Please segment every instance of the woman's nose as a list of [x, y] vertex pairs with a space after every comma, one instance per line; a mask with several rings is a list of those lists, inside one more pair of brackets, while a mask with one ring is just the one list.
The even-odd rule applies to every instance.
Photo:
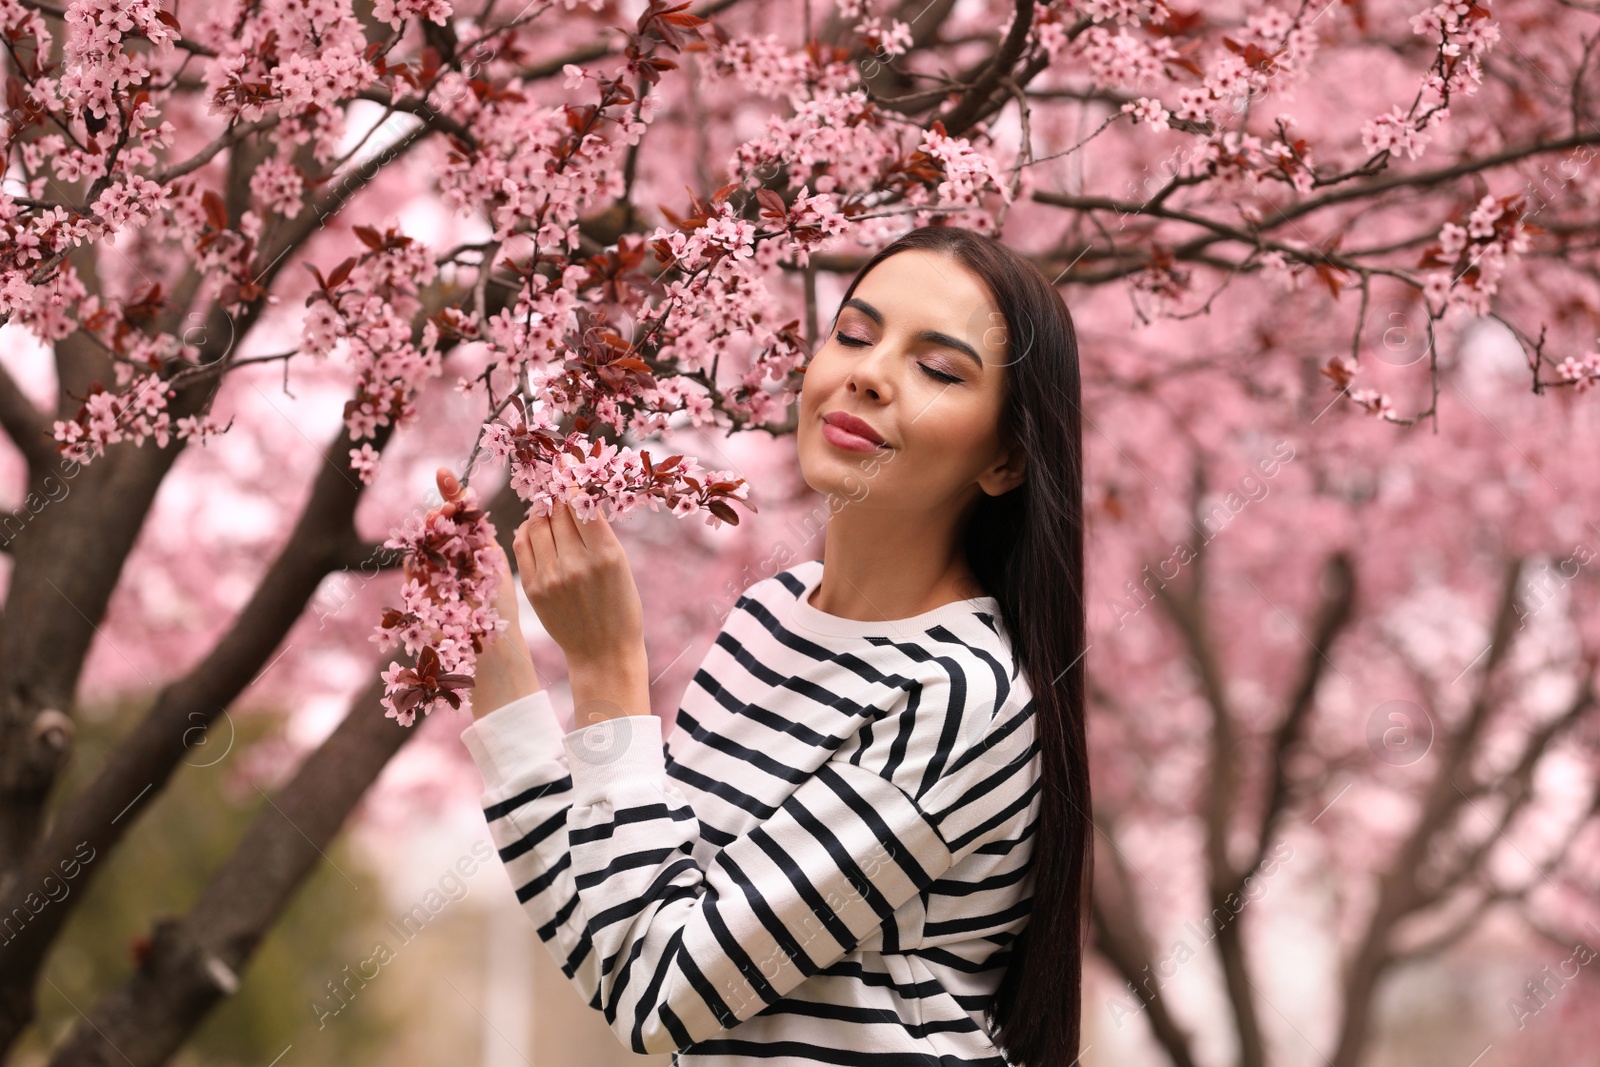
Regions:
[[895, 356], [889, 345], [878, 345], [858, 360], [853, 367], [847, 380], [847, 385], [854, 390], [865, 391], [880, 399], [887, 390]]

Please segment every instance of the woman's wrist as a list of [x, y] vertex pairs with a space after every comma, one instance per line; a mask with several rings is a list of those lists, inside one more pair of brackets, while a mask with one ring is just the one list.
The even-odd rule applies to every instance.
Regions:
[[475, 720], [515, 700], [539, 691], [543, 688], [519, 628], [514, 625], [509, 630], [485, 639], [483, 650], [477, 657], [472, 692], [472, 707]]
[[567, 656], [569, 681], [574, 707], [574, 729], [621, 715], [650, 714], [648, 659], [642, 640], [622, 651], [608, 656]]

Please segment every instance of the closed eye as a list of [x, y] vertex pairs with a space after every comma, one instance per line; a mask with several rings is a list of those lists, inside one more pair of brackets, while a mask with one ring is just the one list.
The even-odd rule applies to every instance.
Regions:
[[[961, 377], [936, 370], [923, 364], [919, 364], [919, 367], [936, 380], [949, 384], [957, 384], [965, 381]], [[837, 333], [836, 338], [838, 342], [848, 347], [869, 347], [872, 342], [841, 333]]]

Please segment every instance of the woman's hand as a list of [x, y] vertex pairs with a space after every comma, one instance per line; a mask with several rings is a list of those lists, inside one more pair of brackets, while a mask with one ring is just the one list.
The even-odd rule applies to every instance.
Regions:
[[517, 530], [513, 543], [522, 587], [550, 637], [562, 648], [571, 669], [609, 666], [614, 670], [619, 662], [642, 653], [644, 642], [641, 603], [625, 550], [600, 512], [581, 522], [563, 500], [558, 500], [551, 516], [529, 517]]
[[[497, 614], [509, 624], [502, 633], [485, 635], [482, 649], [476, 660], [471, 700], [474, 718], [479, 718], [511, 701], [542, 689], [542, 684], [534, 668], [520, 626], [516, 586], [505, 552], [496, 543], [494, 550], [499, 570], [494, 606]], [[429, 513], [450, 516], [459, 508], [463, 489], [449, 468], [440, 467], [436, 474], [436, 482], [444, 502]], [[410, 578], [409, 563], [405, 569]]]

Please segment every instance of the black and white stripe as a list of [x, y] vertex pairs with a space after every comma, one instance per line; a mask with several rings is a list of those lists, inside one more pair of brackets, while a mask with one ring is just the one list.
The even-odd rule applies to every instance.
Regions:
[[1004, 971], [1010, 944], [1027, 923], [1033, 883], [1030, 861], [1041, 787], [1030, 690], [990, 598], [947, 605], [909, 620], [874, 625], [823, 615], [805, 600], [821, 578], [822, 561], [812, 559], [752, 585], [735, 605], [689, 686], [665, 745], [660, 718], [631, 715], [564, 734], [544, 691], [495, 710], [461, 733], [484, 778], [484, 813], [523, 907], [566, 976], [627, 1047], [639, 1052], [673, 1051], [680, 1067], [718, 1067], [759, 1059], [772, 1064], [1006, 1064], [984, 1028], [983, 1014]]

